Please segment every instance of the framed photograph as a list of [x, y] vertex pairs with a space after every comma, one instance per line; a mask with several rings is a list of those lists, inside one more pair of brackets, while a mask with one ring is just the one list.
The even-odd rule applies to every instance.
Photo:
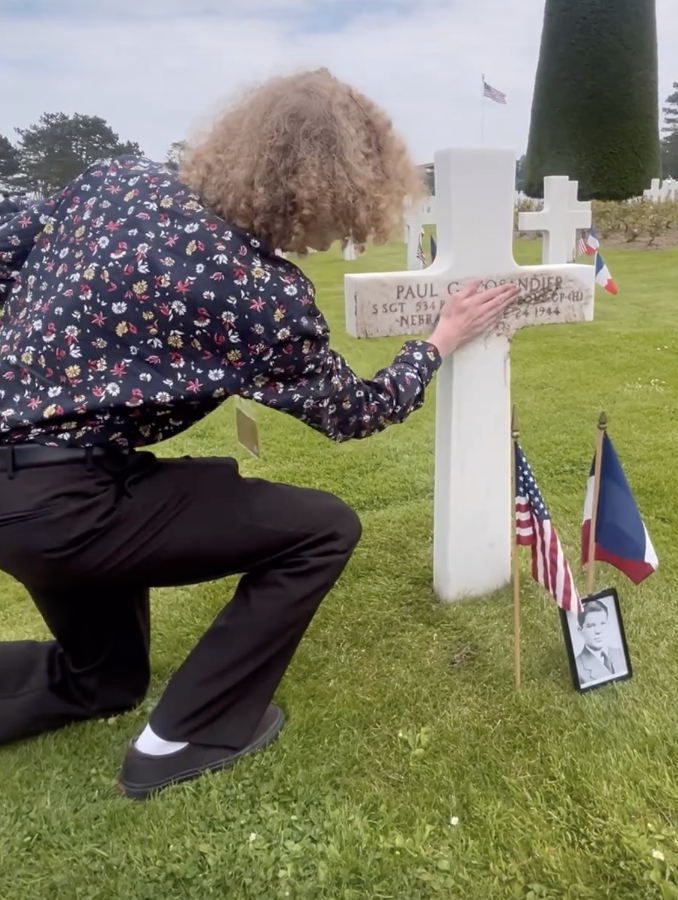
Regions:
[[578, 615], [561, 610], [561, 621], [574, 687], [581, 693], [609, 683], [626, 680], [632, 677], [632, 667], [625, 635], [617, 592], [613, 589], [607, 589], [595, 595], [582, 599], [583, 612]]

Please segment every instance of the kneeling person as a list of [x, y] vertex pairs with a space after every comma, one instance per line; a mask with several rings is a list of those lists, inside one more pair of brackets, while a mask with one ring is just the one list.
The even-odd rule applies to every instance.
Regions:
[[82, 720], [122, 713], [140, 703], [148, 688], [150, 637], [149, 588], [188, 585], [241, 573], [234, 596], [173, 675], [141, 735], [127, 750], [118, 784], [129, 797], [142, 798], [169, 784], [226, 766], [275, 739], [284, 717], [271, 699], [317, 609], [345, 567], [360, 537], [359, 517], [340, 500], [327, 493], [243, 477], [233, 459], [159, 458], [148, 448], [183, 431], [235, 394], [293, 416], [336, 441], [366, 438], [404, 420], [419, 407], [443, 356], [492, 326], [515, 295], [512, 286], [477, 293], [477, 284], [451, 298], [429, 340], [409, 340], [390, 365], [365, 382], [330, 347], [328, 326], [316, 302], [313, 286], [299, 269], [274, 251], [324, 250], [350, 233], [355, 242], [385, 241], [401, 220], [404, 196], [418, 193], [418, 177], [404, 146], [382, 110], [325, 71], [272, 80], [225, 114], [187, 153], [177, 173], [144, 157], [123, 157], [95, 164], [59, 194], [10, 220], [0, 231], [0, 289], [4, 306], [0, 331], [0, 567], [24, 585], [54, 637], [48, 642], [19, 641], [0, 644], [0, 744], [23, 739]]

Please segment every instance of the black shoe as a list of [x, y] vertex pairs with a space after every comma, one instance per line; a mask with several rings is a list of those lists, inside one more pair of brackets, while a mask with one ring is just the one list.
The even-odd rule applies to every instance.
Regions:
[[117, 787], [128, 797], [139, 800], [145, 799], [151, 794], [171, 784], [183, 782], [194, 778], [206, 771], [216, 771], [228, 767], [244, 756], [263, 748], [274, 740], [282, 728], [285, 720], [284, 712], [276, 706], [270, 704], [249, 744], [239, 751], [226, 747], [215, 747], [193, 744], [166, 756], [155, 756], [142, 753], [132, 743], [127, 752], [118, 778]]

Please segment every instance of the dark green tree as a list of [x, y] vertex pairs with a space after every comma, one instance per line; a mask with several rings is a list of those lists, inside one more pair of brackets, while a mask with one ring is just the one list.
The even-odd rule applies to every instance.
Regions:
[[187, 149], [187, 144], [185, 140], [180, 140], [171, 143], [167, 153], [166, 164], [167, 166], [175, 171], [179, 169], [183, 157]]
[[525, 162], [526, 158], [523, 154], [516, 162], [515, 190], [520, 192], [524, 190], [524, 184]]
[[677, 131], [663, 139], [662, 144], [662, 174], [664, 178], [672, 178], [678, 180], [678, 131]]
[[44, 113], [38, 124], [25, 129], [17, 129], [20, 139], [17, 148], [19, 155], [22, 187], [45, 196], [53, 194], [74, 179], [98, 159], [127, 154], [140, 154], [140, 147], [134, 142], [122, 142], [102, 117], [77, 114], [71, 116], [61, 113]]
[[662, 111], [664, 115], [664, 121], [662, 129], [663, 133], [669, 136], [678, 132], [678, 82], [674, 82], [672, 85], [674, 92], [667, 97]]
[[662, 130], [664, 136], [661, 143], [662, 157], [662, 173], [664, 178], [670, 177], [678, 180], [678, 82], [674, 82], [672, 86], [675, 90], [667, 97], [663, 108], [664, 120]]
[[19, 154], [16, 148], [6, 136], [0, 134], [0, 184], [6, 188], [10, 188], [20, 171], [20, 161]]
[[540, 197], [543, 191], [543, 178], [548, 175], [566, 175], [578, 181], [582, 199], [620, 200], [641, 195], [661, 169], [659, 138], [656, 17], [654, 0], [546, 0], [540, 52], [533, 101], [525, 174], [524, 190], [529, 196]]

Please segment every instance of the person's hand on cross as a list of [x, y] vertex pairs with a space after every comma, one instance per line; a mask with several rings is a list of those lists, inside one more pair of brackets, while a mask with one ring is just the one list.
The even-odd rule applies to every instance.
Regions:
[[490, 289], [479, 291], [481, 280], [475, 280], [451, 296], [442, 309], [437, 324], [427, 341], [437, 348], [440, 355], [444, 358], [466, 343], [486, 332], [498, 321], [505, 309], [514, 302], [518, 292], [518, 286], [509, 283]]

